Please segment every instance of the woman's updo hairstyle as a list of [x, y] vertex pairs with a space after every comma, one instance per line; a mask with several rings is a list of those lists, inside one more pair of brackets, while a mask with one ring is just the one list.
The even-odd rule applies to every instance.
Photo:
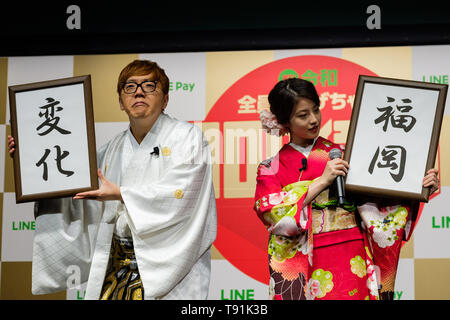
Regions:
[[306, 98], [312, 101], [317, 105], [320, 105], [319, 97], [315, 88], [311, 82], [298, 78], [290, 78], [279, 81], [270, 92], [268, 96], [268, 100], [270, 105], [270, 111], [276, 116], [278, 123], [285, 125], [289, 122], [293, 108], [296, 104], [299, 98]]

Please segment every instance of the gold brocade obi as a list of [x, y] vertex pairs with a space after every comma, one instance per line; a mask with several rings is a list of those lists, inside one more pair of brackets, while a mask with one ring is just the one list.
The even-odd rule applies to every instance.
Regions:
[[348, 211], [343, 208], [335, 206], [326, 206], [327, 203], [329, 203], [329, 189], [325, 189], [313, 200], [312, 213], [312, 226], [313, 234], [316, 234], [340, 230], [349, 229], [357, 226], [357, 224], [354, 211]]

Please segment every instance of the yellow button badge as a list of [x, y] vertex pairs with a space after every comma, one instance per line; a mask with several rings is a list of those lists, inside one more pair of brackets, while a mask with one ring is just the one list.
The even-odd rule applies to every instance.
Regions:
[[162, 154], [163, 156], [167, 156], [171, 155], [171, 149], [168, 147], [163, 147], [162, 150]]
[[179, 199], [183, 198], [184, 194], [184, 193], [181, 189], [177, 189], [174, 193], [174, 195], [176, 199]]

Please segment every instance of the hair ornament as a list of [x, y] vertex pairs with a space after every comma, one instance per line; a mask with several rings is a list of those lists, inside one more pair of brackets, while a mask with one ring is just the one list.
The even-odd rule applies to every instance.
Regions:
[[262, 128], [268, 133], [272, 135], [281, 136], [282, 136], [288, 133], [289, 131], [286, 127], [278, 123], [278, 122], [275, 115], [268, 110], [266, 109], [262, 109], [260, 113], [260, 121], [261, 119]]

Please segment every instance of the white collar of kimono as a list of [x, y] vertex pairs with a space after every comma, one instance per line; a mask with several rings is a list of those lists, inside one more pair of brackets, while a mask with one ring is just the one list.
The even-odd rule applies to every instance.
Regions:
[[[157, 132], [160, 132], [159, 127], [160, 119], [166, 114], [161, 114], [157, 119], [153, 125], [151, 129], [144, 138], [144, 140], [140, 143], [142, 143], [146, 140], [148, 140], [152, 138], [150, 137], [157, 135]], [[127, 134], [129, 137], [133, 150], [134, 152], [138, 149], [140, 145], [135, 138], [131, 131], [131, 129], [130, 124], [128, 127]]]
[[303, 154], [306, 157], [308, 157], [318, 137], [316, 137], [313, 141], [313, 143], [312, 144], [307, 146], [308, 147], [303, 147], [299, 145], [295, 144], [291, 142], [288, 144], [292, 147]]
[[139, 144], [133, 135], [131, 131], [131, 127], [129, 125], [127, 132], [127, 134], [131, 143], [133, 150], [134, 151], [135, 151], [139, 148]]

